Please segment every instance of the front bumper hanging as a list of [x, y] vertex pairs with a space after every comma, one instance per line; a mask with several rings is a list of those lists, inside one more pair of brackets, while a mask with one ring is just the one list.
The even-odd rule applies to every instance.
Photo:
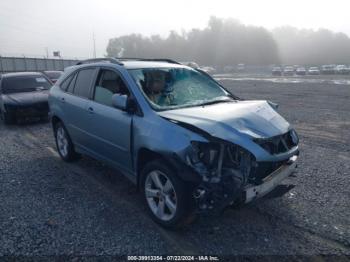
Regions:
[[244, 190], [245, 199], [245, 203], [248, 203], [254, 200], [262, 197], [270, 192], [280, 184], [280, 182], [292, 174], [295, 170], [297, 166], [297, 163], [296, 163], [298, 156], [295, 155], [291, 157], [287, 163], [283, 165], [279, 168], [263, 179], [263, 183], [259, 185], [255, 186], [251, 185], [247, 185]]

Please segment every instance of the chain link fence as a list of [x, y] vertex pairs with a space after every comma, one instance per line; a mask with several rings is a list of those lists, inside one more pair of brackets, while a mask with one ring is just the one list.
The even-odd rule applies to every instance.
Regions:
[[4, 73], [7, 72], [12, 72], [35, 71], [40, 71], [59, 70], [63, 71], [65, 67], [67, 67], [76, 64], [79, 60], [65, 59], [43, 58], [16, 57], [0, 57], [0, 72]]

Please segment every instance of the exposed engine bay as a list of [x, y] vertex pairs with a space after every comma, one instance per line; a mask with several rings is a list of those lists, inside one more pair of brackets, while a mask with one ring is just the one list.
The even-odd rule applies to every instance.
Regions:
[[[201, 175], [202, 181], [195, 190], [194, 197], [198, 204], [199, 211], [214, 210], [221, 210], [227, 206], [245, 201], [244, 190], [249, 185], [256, 186], [264, 183], [264, 179], [289, 161], [289, 159], [283, 161], [269, 162], [257, 162], [252, 154], [240, 146], [224, 141], [218, 141], [206, 143], [200, 142], [192, 142], [192, 149], [186, 157], [186, 163], [197, 173]], [[278, 148], [280, 143], [286, 148], [279, 150], [287, 150], [296, 145], [290, 138], [288, 134], [284, 134], [281, 138], [288, 138], [286, 143], [276, 138], [271, 139], [270, 146], [273, 145]]]

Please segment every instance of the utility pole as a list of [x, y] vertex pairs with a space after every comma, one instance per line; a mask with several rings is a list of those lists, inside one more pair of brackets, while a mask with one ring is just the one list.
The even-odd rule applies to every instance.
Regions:
[[46, 54], [46, 58], [49, 58], [49, 52], [48, 47], [45, 47]]
[[95, 38], [95, 34], [93, 31], [93, 57], [96, 58], [96, 43]]

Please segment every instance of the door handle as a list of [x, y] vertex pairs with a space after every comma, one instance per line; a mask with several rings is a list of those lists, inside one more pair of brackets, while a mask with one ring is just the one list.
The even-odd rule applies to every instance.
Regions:
[[94, 113], [94, 109], [92, 107], [88, 107], [88, 111], [91, 115], [92, 114]]
[[64, 103], [65, 102], [65, 98], [63, 97], [61, 97], [61, 102]]

